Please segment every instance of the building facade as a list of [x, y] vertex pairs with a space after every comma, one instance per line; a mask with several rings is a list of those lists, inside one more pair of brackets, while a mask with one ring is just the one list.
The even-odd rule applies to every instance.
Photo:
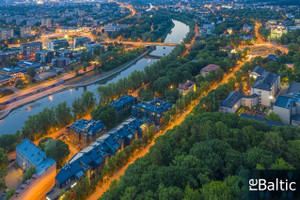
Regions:
[[31, 167], [35, 167], [36, 169], [36, 174], [38, 175], [42, 174], [50, 167], [57, 164], [56, 163], [52, 158], [47, 158], [45, 152], [44, 152], [31, 141], [27, 139], [24, 139], [16, 148], [16, 161], [17, 165], [21, 167], [24, 171], [26, 171]]
[[91, 120], [89, 121], [85, 119], [81, 119], [76, 121], [69, 127], [67, 127], [68, 133], [68, 137], [71, 139], [69, 140], [77, 144], [81, 144], [85, 145], [90, 144], [90, 143], [95, 141], [98, 137], [104, 133], [106, 129], [106, 127], [102, 122], [101, 120]]
[[21, 44], [20, 47], [22, 51], [23, 56], [27, 57], [35, 55], [35, 54], [37, 51], [41, 51], [42, 49], [42, 42], [31, 42], [33, 43], [29, 43]]
[[173, 104], [156, 98], [151, 101], [146, 102], [142, 102], [135, 106], [133, 106], [132, 111], [133, 116], [138, 118], [141, 119], [148, 121], [148, 123], [149, 123], [153, 122], [156, 126], [160, 126], [162, 124], [164, 117], [165, 112], [169, 111], [171, 108]]
[[275, 94], [276, 96], [280, 89], [280, 75], [276, 74], [272, 72], [268, 72], [264, 71], [260, 76], [258, 76], [254, 84], [252, 85], [251, 90], [251, 94], [257, 94], [258, 96], [259, 104], [266, 106], [271, 106], [272, 104], [275, 100]]
[[118, 113], [119, 118], [121, 118], [131, 114], [132, 110], [132, 106], [136, 105], [138, 103], [138, 99], [130, 95], [122, 95], [121, 97], [116, 100], [111, 101], [109, 104], [113, 105], [117, 111]]

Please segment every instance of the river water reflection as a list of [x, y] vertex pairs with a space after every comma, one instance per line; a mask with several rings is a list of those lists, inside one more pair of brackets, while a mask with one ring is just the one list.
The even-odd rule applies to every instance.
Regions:
[[[101, 82], [89, 85], [84, 87], [74, 88], [53, 94], [49, 96], [45, 97], [33, 102], [29, 103], [14, 110], [5, 118], [0, 121], [0, 135], [5, 134], [9, 134], [14, 133], [18, 130], [20, 130], [28, 116], [36, 114], [42, 110], [47, 107], [49, 108], [65, 101], [70, 107], [75, 98], [80, 97], [82, 92], [87, 91], [91, 91], [95, 92], [95, 96], [98, 97], [96, 90], [99, 85], [105, 85], [112, 82], [115, 82], [122, 78], [129, 76], [133, 71], [138, 70], [142, 70], [159, 59], [149, 58], [142, 58], [134, 64], [129, 67], [118, 74], [110, 78], [105, 82], [101, 81]], [[173, 20], [175, 25], [165, 39], [163, 43], [180, 43], [188, 32], [190, 28], [185, 24], [179, 21]], [[156, 56], [162, 56], [166, 55], [170, 53], [174, 47], [166, 46], [157, 46], [156, 50], [150, 53]]]

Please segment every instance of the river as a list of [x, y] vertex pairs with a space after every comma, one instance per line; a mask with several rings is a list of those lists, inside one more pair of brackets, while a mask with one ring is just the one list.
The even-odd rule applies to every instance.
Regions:
[[[16, 131], [21, 129], [29, 115], [34, 115], [41, 111], [45, 108], [49, 108], [65, 101], [70, 107], [74, 99], [81, 96], [82, 92], [87, 91], [93, 91], [95, 95], [98, 99], [98, 96], [96, 90], [99, 85], [107, 85], [108, 83], [115, 82], [122, 78], [127, 77], [135, 70], [141, 70], [157, 61], [158, 59], [144, 57], [139, 60], [134, 64], [129, 67], [118, 74], [112, 77], [105, 82], [101, 82], [92, 84], [88, 86], [69, 89], [51, 95], [40, 99], [22, 106], [14, 110], [8, 115], [4, 119], [0, 120], [0, 135], [4, 134], [8, 134], [15, 133]], [[185, 36], [189, 32], [189, 27], [185, 24], [179, 21], [173, 20], [175, 26], [172, 29], [169, 34], [165, 37], [164, 43], [181, 43]], [[166, 46], [157, 46], [156, 49], [149, 55], [159, 56], [163, 56], [168, 54], [172, 51], [174, 47]]]

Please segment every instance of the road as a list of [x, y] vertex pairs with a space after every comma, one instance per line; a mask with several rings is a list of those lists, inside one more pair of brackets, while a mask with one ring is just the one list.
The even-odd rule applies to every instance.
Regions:
[[[88, 199], [89, 200], [96, 200], [103, 195], [103, 193], [107, 191], [108, 190], [110, 185], [113, 180], [118, 180], [125, 172], [129, 165], [134, 163], [136, 159], [137, 159], [146, 155], [149, 151], [150, 147], [154, 145], [155, 143], [155, 139], [160, 136], [165, 134], [167, 131], [172, 129], [176, 126], [182, 123], [187, 115], [191, 113], [195, 105], [198, 105], [199, 101], [204, 95], [202, 95], [198, 100], [192, 103], [193, 106], [191, 106], [183, 113], [169, 125], [158, 133], [152, 141], [143, 149], [139, 151], [134, 153], [134, 154], [129, 160], [127, 164], [115, 172], [111, 177], [107, 178], [105, 182], [98, 185], [95, 191]], [[209, 90], [207, 93], [212, 90], [216, 89], [218, 86], [226, 83], [230, 77], [234, 76], [234, 73], [238, 71], [243, 66], [245, 62], [251, 60], [252, 56], [249, 56], [249, 58], [235, 67], [230, 73], [226, 74], [225, 75], [221, 82], [211, 85]]]
[[263, 25], [255, 20], [255, 29], [254, 27], [256, 37], [257, 37], [256, 43], [253, 45], [240, 45], [238, 49], [242, 51], [243, 49], [247, 47], [250, 48], [250, 51], [253, 56], [260, 56], [265, 57], [271, 54], [274, 54], [274, 51], [278, 49], [279, 50], [283, 53], [288, 53], [288, 49], [287, 47], [278, 45], [279, 44], [272, 43], [269, 41], [264, 41], [261, 36], [258, 32], [259, 28]]

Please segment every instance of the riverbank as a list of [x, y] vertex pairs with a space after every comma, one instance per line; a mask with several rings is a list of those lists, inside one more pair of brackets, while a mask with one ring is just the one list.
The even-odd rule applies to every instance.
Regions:
[[17, 108], [26, 104], [37, 100], [55, 93], [65, 90], [73, 88], [86, 86], [106, 79], [119, 73], [132, 65], [143, 57], [149, 53], [149, 51], [146, 51], [128, 63], [110, 71], [105, 73], [99, 74], [99, 76], [96, 76], [91, 80], [81, 82], [79, 79], [78, 83], [79, 82], [78, 84], [67, 83], [63, 83], [54, 87], [39, 93], [37, 93], [14, 102], [8, 104], [0, 113], [0, 119], [2, 119], [6, 117], [10, 112]]

